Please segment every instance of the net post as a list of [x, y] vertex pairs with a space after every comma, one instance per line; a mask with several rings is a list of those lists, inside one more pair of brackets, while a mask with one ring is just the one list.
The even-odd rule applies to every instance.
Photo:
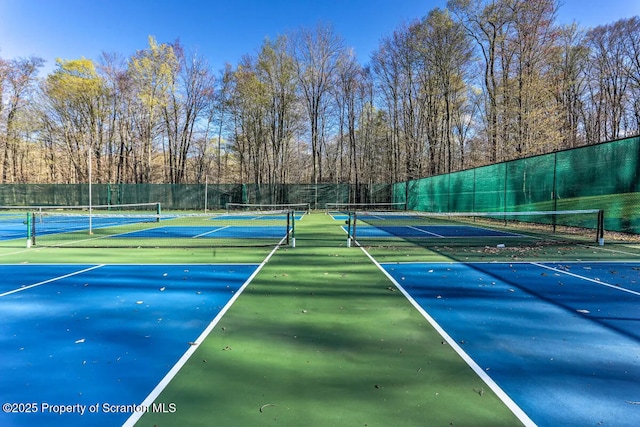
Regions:
[[289, 214], [287, 217], [287, 243], [289, 243], [289, 216], [291, 219], [290, 218], [291, 227], [291, 239], [290, 246], [294, 249], [296, 244], [295, 239], [295, 210], [291, 210], [290, 212], [289, 210]]
[[599, 210], [598, 212], [597, 227], [597, 242], [599, 246], [603, 246], [604, 244], [604, 210]]
[[161, 204], [158, 202], [156, 205], [156, 212], [157, 216], [156, 218], [156, 222], [160, 222], [161, 210]]
[[27, 222], [26, 220], [27, 228], [27, 238], [26, 247], [30, 249], [33, 243], [33, 217], [31, 212], [27, 212]]
[[354, 210], [353, 215], [352, 231], [351, 235], [352, 243], [355, 244], [356, 244], [356, 232], [357, 216], [357, 212], [355, 211]]
[[208, 203], [208, 175], [205, 174], [205, 181], [204, 200], [204, 211], [205, 215], [207, 213]]
[[351, 246], [351, 212], [348, 212], [348, 218], [346, 222], [347, 226], [347, 248], [350, 248]]
[[34, 213], [31, 213], [31, 241], [33, 246], [37, 245], [36, 244], [36, 223], [37, 215], [34, 211]]

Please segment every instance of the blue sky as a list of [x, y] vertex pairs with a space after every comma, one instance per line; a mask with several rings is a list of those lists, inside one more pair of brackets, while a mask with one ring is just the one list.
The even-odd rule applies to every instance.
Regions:
[[[45, 72], [52, 70], [55, 65], [55, 58], [76, 59], [81, 57], [96, 59], [104, 52], [114, 52], [127, 56], [147, 47], [147, 36], [152, 35], [160, 42], [171, 42], [178, 38], [189, 52], [196, 51], [207, 59], [216, 70], [222, 69], [227, 62], [235, 66], [244, 54], [255, 54], [266, 37], [271, 39], [302, 27], [313, 27], [319, 22], [333, 25], [336, 33], [343, 37], [346, 46], [353, 47], [361, 63], [366, 63], [371, 53], [378, 47], [380, 39], [390, 34], [402, 24], [423, 17], [433, 8], [445, 6], [447, 0], [184, 0], [0, 0], [0, 57], [7, 59], [37, 55], [47, 61]], [[563, 4], [559, 12], [558, 21], [562, 23], [576, 22], [583, 27], [591, 27], [640, 14], [640, 0], [561, 0]]]

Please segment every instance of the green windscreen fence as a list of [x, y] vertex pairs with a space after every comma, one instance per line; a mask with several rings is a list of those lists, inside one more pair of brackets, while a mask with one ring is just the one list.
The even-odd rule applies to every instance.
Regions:
[[605, 230], [640, 234], [640, 136], [491, 165], [463, 171], [394, 184], [392, 202], [405, 202], [409, 210], [432, 212], [513, 212], [574, 210], [581, 209], [600, 209], [605, 211]]
[[[187, 211], [222, 210], [229, 203], [274, 204], [289, 204], [306, 203], [313, 209], [324, 209], [327, 203], [386, 203], [390, 201], [392, 192], [392, 184], [382, 184], [352, 185], [348, 184], [103, 184], [93, 183], [91, 187], [91, 204], [100, 206], [148, 203], [160, 203], [163, 210], [183, 210]], [[88, 184], [0, 184], [0, 206], [88, 206], [90, 202]]]

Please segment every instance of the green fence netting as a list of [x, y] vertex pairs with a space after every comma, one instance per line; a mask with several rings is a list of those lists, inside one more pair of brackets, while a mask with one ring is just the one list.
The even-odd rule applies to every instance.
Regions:
[[[388, 203], [391, 197], [392, 186], [388, 184], [353, 185], [345, 184], [155, 184], [95, 184], [91, 184], [91, 205], [114, 205], [148, 203], [160, 203], [163, 210], [215, 210], [224, 209], [227, 203], [277, 204], [308, 203], [312, 209], [324, 209], [327, 203]], [[5, 184], [0, 186], [0, 206], [89, 206], [89, 184]]]
[[591, 209], [601, 209], [605, 211], [605, 230], [640, 234], [640, 136], [496, 164], [458, 172], [394, 184], [392, 202], [405, 202], [410, 210], [438, 212], [504, 212]]

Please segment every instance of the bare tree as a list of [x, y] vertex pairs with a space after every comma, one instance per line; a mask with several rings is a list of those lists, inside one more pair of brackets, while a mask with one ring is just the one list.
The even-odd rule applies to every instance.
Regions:
[[58, 60], [58, 67], [45, 81], [43, 91], [43, 126], [48, 132], [47, 138], [63, 151], [58, 154], [56, 168], [65, 169], [69, 182], [86, 182], [88, 178], [89, 164], [87, 159], [92, 158], [99, 166], [102, 152], [102, 145], [101, 131], [105, 122], [105, 88], [104, 81], [98, 74], [93, 61], [82, 58], [78, 60]]
[[165, 163], [167, 167], [168, 182], [175, 183], [181, 183], [185, 182], [190, 152], [196, 130], [197, 123], [202, 119], [208, 119], [207, 109], [211, 103], [214, 92], [214, 77], [207, 62], [196, 53], [188, 57], [180, 45], [177, 43], [172, 47], [177, 57], [177, 71], [171, 81], [168, 93], [168, 102], [163, 106], [164, 132], [166, 136], [168, 151], [165, 156]]
[[[359, 173], [356, 152], [357, 152], [356, 139], [356, 118], [358, 114], [356, 99], [359, 87], [362, 83], [361, 76], [362, 71], [352, 51], [346, 51], [340, 58], [336, 69], [334, 89], [339, 112], [340, 129], [338, 137], [339, 147], [337, 151], [340, 155], [340, 164], [346, 154], [346, 165], [340, 168], [341, 172], [345, 167], [346, 173], [343, 178], [347, 182], [352, 182], [358, 187], [360, 175]], [[345, 135], [347, 140], [347, 148], [345, 151], [343, 144]]]
[[266, 119], [265, 123], [270, 147], [268, 151], [268, 182], [271, 186], [270, 201], [275, 202], [284, 202], [280, 187], [274, 184], [287, 182], [291, 169], [291, 156], [293, 135], [299, 128], [300, 119], [297, 109], [297, 79], [294, 61], [287, 50], [287, 38], [282, 36], [273, 41], [265, 40], [259, 55], [257, 64], [257, 73], [266, 90], [267, 102]]
[[484, 109], [486, 117], [487, 134], [489, 144], [488, 161], [493, 162], [498, 160], [500, 101], [500, 94], [499, 69], [502, 64], [503, 76], [506, 64], [499, 55], [499, 49], [512, 22], [512, 17], [509, 11], [507, 0], [498, 0], [487, 3], [483, 0], [448, 0], [447, 6], [459, 19], [467, 30], [469, 35], [475, 40], [483, 58], [484, 72], [483, 85], [486, 95], [486, 105]]
[[6, 62], [0, 61], [0, 103], [4, 104], [2, 100], [3, 90], [3, 83], [6, 83], [7, 91], [7, 110], [4, 122], [4, 140], [2, 170], [2, 183], [24, 181], [29, 178], [23, 173], [19, 160], [21, 155], [20, 150], [22, 139], [20, 135], [20, 115], [28, 106], [29, 96], [36, 86], [36, 80], [39, 69], [44, 65], [44, 59], [36, 57], [18, 59]]
[[593, 107], [586, 112], [587, 143], [592, 143], [619, 138], [622, 134], [622, 127], [624, 112], [624, 101], [629, 79], [626, 69], [625, 49], [623, 45], [623, 33], [624, 29], [621, 20], [613, 24], [595, 27], [587, 32], [586, 39], [591, 52], [589, 60], [589, 94], [590, 102]]
[[[433, 104], [442, 104], [429, 109], [434, 114], [428, 120], [434, 130], [430, 144], [433, 148], [431, 164], [444, 164], [443, 170], [438, 169], [438, 172], [452, 172], [455, 158], [463, 157], [463, 153], [454, 153], [454, 143], [453, 139], [455, 110], [461, 108], [464, 102], [462, 95], [466, 89], [467, 70], [471, 62], [472, 49], [469, 39], [461, 24], [452, 20], [448, 12], [435, 8], [423, 21], [419, 27], [419, 36], [417, 50], [420, 54], [424, 67], [431, 70], [432, 88], [435, 92], [431, 100]], [[436, 149], [443, 153], [436, 158]]]
[[134, 84], [138, 102], [139, 113], [135, 117], [135, 128], [137, 135], [136, 139], [141, 145], [134, 161], [134, 166], [137, 172], [136, 182], [150, 182], [152, 178], [152, 155], [154, 151], [154, 141], [159, 132], [159, 120], [162, 110], [168, 103], [168, 92], [171, 85], [176, 79], [177, 68], [177, 60], [173, 47], [167, 44], [158, 44], [153, 37], [149, 37], [149, 47], [136, 53], [129, 61], [129, 72]]
[[[513, 18], [513, 47], [515, 63], [513, 91], [513, 109], [515, 113], [513, 127], [513, 135], [506, 144], [514, 149], [517, 157], [541, 153], [549, 147], [557, 146], [560, 138], [558, 131], [558, 115], [554, 109], [556, 105], [548, 84], [549, 71], [552, 53], [559, 35], [558, 28], [554, 25], [555, 15], [558, 7], [556, 0], [530, 0], [513, 2], [510, 7]], [[509, 152], [508, 157], [514, 156]]]
[[586, 88], [585, 71], [587, 67], [588, 49], [584, 43], [584, 32], [580, 31], [577, 26], [574, 24], [560, 28], [558, 41], [553, 48], [550, 62], [549, 81], [551, 82], [559, 114], [559, 129], [562, 140], [561, 147], [576, 147], [582, 143], [584, 137], [580, 129], [580, 125]]
[[629, 107], [631, 116], [630, 121], [631, 123], [629, 133], [640, 134], [640, 17], [636, 16], [623, 21], [624, 30], [622, 34], [624, 39], [623, 44], [627, 58], [625, 71], [629, 79]]
[[329, 94], [330, 87], [343, 46], [342, 38], [335, 34], [333, 28], [329, 26], [318, 25], [314, 30], [304, 29], [299, 30], [291, 39], [291, 49], [303, 99], [309, 121], [312, 157], [312, 171], [311, 182], [316, 183], [322, 180], [322, 123], [327, 120], [323, 115], [326, 107], [325, 103]]
[[[233, 77], [233, 70], [230, 64], [226, 64], [225, 69], [221, 71], [221, 75], [217, 82], [218, 84], [217, 89], [214, 93], [214, 97], [210, 106], [208, 123], [216, 122], [216, 153], [215, 157], [216, 161], [216, 182], [220, 184], [223, 177], [223, 167], [222, 158], [229, 159], [223, 152], [222, 139], [223, 141], [223, 132], [226, 124], [229, 128], [227, 117], [231, 117], [228, 113], [230, 109], [231, 97], [231, 92]], [[205, 139], [208, 139], [208, 132], [206, 132]]]
[[396, 182], [406, 179], [406, 174], [401, 172], [404, 151], [401, 146], [400, 123], [401, 105], [400, 82], [403, 78], [398, 52], [403, 35], [397, 30], [392, 36], [382, 39], [380, 47], [372, 54], [372, 69], [380, 102], [386, 111], [386, 120], [390, 129], [387, 136], [388, 143], [389, 177], [391, 182]]

